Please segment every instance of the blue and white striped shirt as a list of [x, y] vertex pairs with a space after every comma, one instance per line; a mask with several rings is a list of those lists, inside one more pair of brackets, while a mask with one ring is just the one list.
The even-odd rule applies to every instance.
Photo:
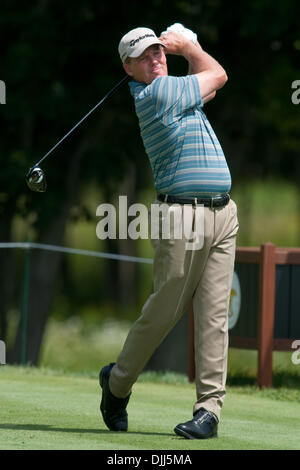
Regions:
[[226, 193], [230, 191], [231, 183], [231, 177], [222, 148], [209, 122], [202, 109], [203, 105], [198, 78], [194, 75], [189, 75], [185, 77], [174, 77], [168, 76], [158, 77], [149, 85], [133, 81], [129, 82], [130, 90], [133, 95], [143, 141], [153, 171], [155, 188], [158, 192], [171, 195], [192, 196], [196, 197]]

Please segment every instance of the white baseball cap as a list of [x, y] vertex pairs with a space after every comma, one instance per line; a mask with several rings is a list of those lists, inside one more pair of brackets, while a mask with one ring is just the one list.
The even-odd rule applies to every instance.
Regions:
[[154, 44], [159, 44], [165, 47], [165, 46], [157, 37], [153, 30], [143, 27], [139, 27], [130, 31], [125, 35], [122, 38], [119, 44], [118, 50], [123, 64], [128, 57], [137, 58], [143, 53], [145, 49]]

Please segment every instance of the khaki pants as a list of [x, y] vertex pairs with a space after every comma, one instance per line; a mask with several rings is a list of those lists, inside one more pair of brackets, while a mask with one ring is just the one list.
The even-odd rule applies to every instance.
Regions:
[[204, 246], [197, 250], [186, 250], [186, 239], [161, 239], [153, 241], [155, 249], [153, 270], [154, 284], [154, 292], [147, 300], [142, 309], [142, 314], [132, 326], [116, 364], [112, 369], [109, 384], [112, 394], [120, 398], [126, 397], [152, 354], [189, 306], [193, 298], [195, 342], [195, 377], [197, 401], [194, 406], [194, 412], [202, 407], [214, 413], [219, 418], [225, 395], [225, 388], [227, 369], [228, 333], [228, 311], [234, 264], [236, 235], [238, 230], [238, 225], [236, 204], [231, 199], [227, 206], [220, 208], [204, 208]]

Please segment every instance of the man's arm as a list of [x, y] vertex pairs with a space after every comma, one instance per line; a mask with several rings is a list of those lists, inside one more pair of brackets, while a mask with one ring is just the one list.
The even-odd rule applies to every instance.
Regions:
[[160, 39], [166, 46], [166, 53], [183, 56], [188, 61], [189, 67], [189, 74], [193, 74], [197, 75], [202, 98], [205, 103], [214, 97], [217, 90], [223, 87], [227, 80], [227, 76], [225, 71], [221, 65], [212, 57], [204, 51], [198, 42], [194, 44], [179, 33], [170, 32], [161, 36]]
[[203, 104], [205, 104], [213, 99], [216, 95], [216, 91], [214, 91], [203, 98]]

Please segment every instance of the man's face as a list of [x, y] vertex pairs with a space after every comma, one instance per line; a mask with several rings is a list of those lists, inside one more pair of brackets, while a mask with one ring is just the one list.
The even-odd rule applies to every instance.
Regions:
[[129, 62], [124, 64], [124, 68], [127, 74], [132, 77], [135, 81], [144, 83], [149, 84], [156, 78], [160, 76], [164, 76], [168, 74], [166, 58], [165, 54], [164, 49], [161, 45], [157, 44], [148, 47], [139, 57], [135, 58], [130, 58]]

